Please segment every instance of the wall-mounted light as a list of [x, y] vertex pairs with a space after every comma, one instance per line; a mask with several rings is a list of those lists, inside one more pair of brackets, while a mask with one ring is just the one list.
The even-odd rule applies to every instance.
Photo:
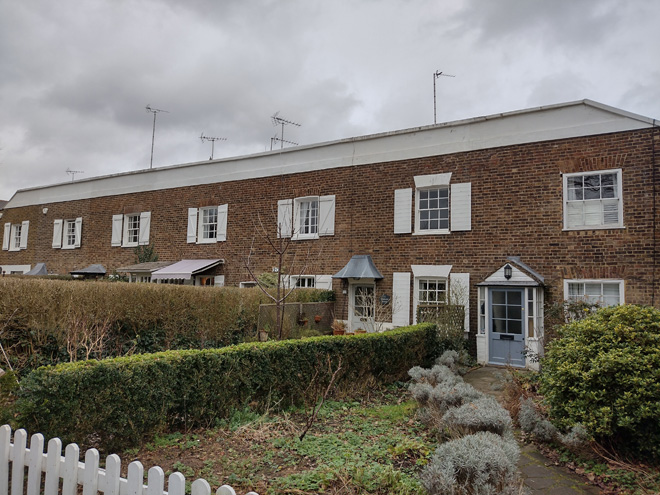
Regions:
[[512, 268], [508, 263], [504, 268], [504, 276], [506, 280], [510, 280], [512, 276]]
[[46, 208], [45, 206], [42, 210], [44, 215], [47, 214], [48, 210], [47, 206]]

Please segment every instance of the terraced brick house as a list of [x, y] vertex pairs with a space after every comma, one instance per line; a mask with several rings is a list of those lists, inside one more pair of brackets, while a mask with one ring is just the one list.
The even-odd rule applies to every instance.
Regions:
[[389, 328], [414, 323], [421, 309], [457, 302], [464, 308], [465, 329], [480, 361], [534, 367], [523, 351], [542, 352], [545, 303], [580, 298], [605, 304], [637, 303], [657, 306], [660, 302], [658, 275], [658, 207], [660, 131], [655, 120], [587, 100], [244, 156], [118, 174], [17, 191], [1, 212], [4, 234], [0, 262], [3, 273], [25, 273], [44, 262], [49, 273], [66, 274], [99, 263], [110, 273], [135, 264], [134, 247], [150, 244], [168, 266], [150, 269], [131, 279], [209, 285], [252, 286], [245, 264], [248, 251], [254, 273], [272, 272], [275, 262], [271, 250], [254, 236], [259, 227], [273, 239], [286, 239], [299, 259], [317, 253], [303, 271], [287, 274], [287, 283], [302, 287], [333, 288], [337, 296], [336, 313], [352, 330]]

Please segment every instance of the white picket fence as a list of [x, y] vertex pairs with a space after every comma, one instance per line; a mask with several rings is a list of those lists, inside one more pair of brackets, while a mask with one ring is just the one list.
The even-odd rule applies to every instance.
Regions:
[[[99, 467], [99, 452], [94, 448], [87, 450], [84, 463], [79, 461], [80, 450], [77, 444], [70, 444], [66, 446], [64, 458], [62, 454], [62, 441], [58, 438], [53, 438], [48, 442], [46, 454], [44, 451], [44, 436], [38, 433], [31, 436], [29, 448], [27, 448], [27, 432], [22, 429], [16, 430], [11, 444], [11, 429], [8, 425], [0, 426], [0, 495], [57, 495], [61, 487], [61, 495], [78, 495], [78, 486], [82, 486], [82, 495], [96, 495], [99, 491], [106, 495], [185, 495], [186, 480], [182, 474], [177, 472], [170, 475], [165, 489], [165, 475], [161, 467], [152, 467], [148, 472], [147, 485], [143, 485], [144, 475], [144, 468], [138, 460], [128, 464], [127, 478], [121, 477], [121, 460], [116, 454], [108, 455], [105, 469]], [[203, 479], [198, 479], [191, 484], [191, 495], [211, 495], [212, 491], [208, 482]], [[236, 495], [235, 490], [228, 485], [224, 485], [216, 490], [216, 495]], [[27, 488], [25, 484], [25, 470], [27, 466]], [[254, 491], [246, 495], [257, 495]]]

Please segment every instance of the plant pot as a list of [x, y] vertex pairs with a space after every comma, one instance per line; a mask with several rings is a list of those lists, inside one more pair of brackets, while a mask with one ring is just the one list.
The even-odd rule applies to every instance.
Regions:
[[345, 334], [345, 330], [334, 329], [333, 331], [333, 335], [343, 335]]
[[364, 334], [368, 332], [364, 329], [358, 329], [354, 332], [357, 334]]
[[323, 317], [319, 315], [315, 315], [314, 320], [317, 324], [321, 322], [322, 318]]

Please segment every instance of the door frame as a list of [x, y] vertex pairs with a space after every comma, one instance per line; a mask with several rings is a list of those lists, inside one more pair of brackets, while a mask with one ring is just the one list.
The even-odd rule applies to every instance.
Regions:
[[[488, 302], [486, 316], [486, 335], [488, 342], [488, 363], [498, 365], [509, 365], [514, 367], [527, 368], [525, 352], [527, 348], [526, 338], [527, 334], [527, 320], [525, 312], [527, 292], [526, 287], [508, 285], [506, 286], [493, 286], [487, 287], [487, 298]], [[492, 344], [494, 338], [493, 317], [493, 292], [498, 290], [508, 292], [518, 292], [521, 296], [520, 300], [521, 314], [521, 331], [519, 340], [515, 336], [519, 334], [497, 332], [498, 335], [511, 335], [511, 337], [506, 339], [500, 338], [500, 340], [508, 340], [517, 342], [521, 342], [522, 350], [519, 364], [511, 362], [510, 354], [506, 357], [499, 358], [507, 360], [505, 362], [493, 361], [494, 346]]]
[[374, 290], [373, 311], [373, 315], [371, 323], [371, 328], [375, 323], [375, 318], [376, 302], [375, 298], [376, 290], [376, 282], [372, 279], [368, 279], [364, 280], [349, 281], [349, 294], [348, 319], [348, 328], [351, 333], [361, 328], [369, 332], [369, 329], [364, 326], [354, 325], [355, 291], [356, 288], [361, 286], [370, 287]]

